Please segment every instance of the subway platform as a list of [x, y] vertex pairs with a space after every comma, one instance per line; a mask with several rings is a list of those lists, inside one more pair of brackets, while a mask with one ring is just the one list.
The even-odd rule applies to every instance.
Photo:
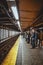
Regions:
[[3, 61], [1, 65], [43, 65], [43, 48], [39, 48], [31, 49], [31, 45], [26, 42], [25, 38], [22, 37], [24, 36], [19, 36], [19, 37], [9, 52], [6, 57]]

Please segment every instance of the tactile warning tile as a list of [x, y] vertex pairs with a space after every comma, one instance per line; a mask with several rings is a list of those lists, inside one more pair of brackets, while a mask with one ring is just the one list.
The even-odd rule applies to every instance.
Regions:
[[4, 60], [1, 65], [15, 65], [16, 63], [17, 56], [19, 44], [20, 42], [20, 35], [19, 37], [11, 49]]

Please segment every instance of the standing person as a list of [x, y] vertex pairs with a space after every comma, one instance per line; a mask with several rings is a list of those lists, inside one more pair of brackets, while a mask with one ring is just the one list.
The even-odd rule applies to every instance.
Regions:
[[26, 40], [28, 43], [28, 33], [26, 31]]
[[38, 33], [39, 32], [35, 31], [35, 45], [37, 48], [38, 38]]
[[28, 34], [28, 43], [30, 43], [30, 31]]
[[32, 29], [31, 40], [32, 49], [33, 48], [35, 48], [35, 31], [36, 30]]

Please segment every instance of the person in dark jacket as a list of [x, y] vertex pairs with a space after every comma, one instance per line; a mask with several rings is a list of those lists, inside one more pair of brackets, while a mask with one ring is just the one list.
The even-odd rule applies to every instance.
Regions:
[[32, 49], [33, 48], [35, 48], [35, 31], [36, 30], [32, 29], [31, 40]]

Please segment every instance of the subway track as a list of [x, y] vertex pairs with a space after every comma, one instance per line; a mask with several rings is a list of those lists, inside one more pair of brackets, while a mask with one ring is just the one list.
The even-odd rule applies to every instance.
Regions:
[[18, 36], [14, 36], [16, 37], [13, 37], [9, 39], [8, 40], [1, 43], [0, 46], [0, 64], [1, 64], [4, 58], [5, 58], [9, 51], [12, 47], [13, 46], [15, 41], [17, 40]]

